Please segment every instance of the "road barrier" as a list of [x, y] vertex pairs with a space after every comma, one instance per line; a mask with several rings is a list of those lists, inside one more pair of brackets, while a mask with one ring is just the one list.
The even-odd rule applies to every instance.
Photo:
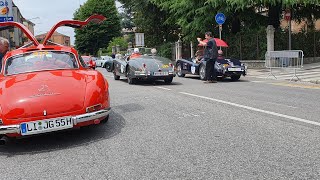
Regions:
[[294, 70], [294, 74], [292, 78], [289, 80], [292, 81], [296, 76], [297, 80], [301, 81], [299, 77], [298, 77], [296, 73], [297, 69], [302, 69], [303, 65], [303, 59], [304, 55], [302, 50], [286, 50], [284, 51], [267, 51], [265, 55], [265, 67], [270, 69], [270, 72], [267, 78], [272, 75], [275, 79], [277, 79], [275, 75], [273, 74], [272, 69], [282, 69], [280, 70], [287, 69], [292, 69]]

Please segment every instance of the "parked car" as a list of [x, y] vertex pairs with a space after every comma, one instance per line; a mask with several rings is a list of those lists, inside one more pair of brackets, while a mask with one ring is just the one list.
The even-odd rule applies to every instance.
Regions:
[[98, 124], [102, 121], [107, 121], [109, 117], [110, 107], [109, 87], [108, 82], [101, 73], [87, 66], [76, 50], [74, 48], [60, 45], [48, 41], [56, 29], [61, 26], [68, 26], [80, 28], [93, 21], [97, 23], [106, 19], [98, 14], [90, 17], [85, 21], [69, 20], [61, 21], [54, 26], [44, 39], [42, 43], [39, 43], [30, 31], [23, 25], [17, 22], [4, 22], [0, 23], [0, 28], [6, 28], [15, 27], [21, 29], [32, 42], [20, 48], [8, 52], [3, 58], [0, 76], [0, 144], [4, 144], [9, 137], [13, 137], [26, 136], [74, 128], [94, 124]]
[[[218, 59], [215, 64], [214, 68], [216, 69], [217, 77], [221, 79], [223, 79], [227, 77], [229, 77], [234, 81], [236, 81], [240, 79], [241, 75], [245, 76], [246, 74], [246, 67], [237, 59], [232, 59], [226, 58], [224, 59]], [[183, 77], [187, 74], [199, 75], [199, 76], [201, 80], [205, 80], [206, 79], [205, 75], [206, 67], [206, 62], [203, 58], [199, 61], [197, 62], [194, 57], [191, 59], [181, 59], [177, 60], [176, 65], [176, 70], [177, 76], [182, 77]]]
[[96, 62], [95, 62], [93, 57], [91, 56], [81, 56], [81, 57], [87, 66], [92, 68], [93, 69], [97, 68], [96, 67]]
[[175, 75], [174, 71], [174, 67], [172, 63], [169, 59], [163, 57], [155, 56], [142, 55], [128, 60], [129, 54], [123, 58], [115, 59], [110, 67], [109, 71], [113, 72], [115, 80], [119, 80], [121, 76], [126, 77], [129, 84], [133, 84], [140, 80], [163, 80], [168, 84], [172, 82]]
[[[194, 57], [189, 59], [178, 59], [176, 63], [176, 72], [179, 77], [183, 77], [187, 74], [199, 75], [201, 80], [205, 80], [206, 78], [206, 62], [203, 58], [204, 49], [205, 47], [199, 43], [198, 48], [196, 55], [198, 57]], [[236, 81], [240, 79], [241, 75], [245, 76], [246, 74], [246, 66], [239, 61], [238, 59], [230, 58], [225, 58], [221, 53], [215, 63], [214, 67], [216, 71], [216, 74], [218, 78], [223, 79], [227, 77], [231, 77], [231, 80]], [[227, 43], [217, 38], [215, 38], [215, 40], [218, 46], [227, 47], [228, 47]], [[220, 49], [218, 52], [223, 53]]]
[[96, 66], [99, 67], [106, 68], [106, 62], [108, 61], [112, 61], [113, 60], [112, 57], [108, 56], [102, 56], [95, 61], [96, 62]]

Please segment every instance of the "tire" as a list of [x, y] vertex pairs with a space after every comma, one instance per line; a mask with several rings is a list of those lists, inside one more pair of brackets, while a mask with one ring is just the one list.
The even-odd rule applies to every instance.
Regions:
[[231, 80], [234, 81], [238, 81], [240, 79], [241, 75], [233, 75], [232, 77], [231, 75]]
[[127, 71], [127, 78], [128, 84], [135, 84], [136, 83], [136, 79], [132, 78], [129, 71], [131, 70]]
[[177, 73], [176, 73], [178, 77], [185, 77], [185, 74], [182, 73], [182, 69], [180, 63], [178, 63], [177, 66]]
[[206, 80], [206, 66], [205, 65], [201, 65], [199, 69], [199, 75], [201, 80]]
[[109, 115], [107, 115], [107, 117], [105, 119], [101, 120], [101, 123], [107, 123], [109, 119]]
[[120, 78], [120, 76], [116, 75], [115, 70], [113, 71], [114, 79], [115, 80], [119, 80]]
[[168, 84], [172, 83], [173, 79], [173, 77], [169, 77], [169, 78], [164, 79], [164, 81], [167, 85]]

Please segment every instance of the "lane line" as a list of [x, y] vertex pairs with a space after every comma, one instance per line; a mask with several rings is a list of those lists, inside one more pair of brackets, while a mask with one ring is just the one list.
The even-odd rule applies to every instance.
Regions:
[[154, 87], [156, 88], [165, 90], [170, 91], [171, 91], [171, 89], [162, 87]]
[[185, 92], [178, 92], [182, 94], [191, 96], [196, 97], [213, 101], [219, 102], [224, 104], [228, 104], [229, 105], [246, 109], [253, 111], [259, 112], [263, 113], [280, 117], [292, 120], [314, 125], [319, 126], [320, 126], [320, 123], [301, 118], [291, 116], [274, 112], [260, 109], [248, 106], [243, 105], [230, 102], [217, 99], [207, 97], [193, 94]]

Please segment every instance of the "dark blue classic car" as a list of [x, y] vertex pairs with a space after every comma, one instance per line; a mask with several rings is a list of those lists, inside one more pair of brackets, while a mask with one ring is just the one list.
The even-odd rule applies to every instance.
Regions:
[[[217, 73], [217, 77], [221, 79], [223, 79], [227, 77], [229, 77], [234, 81], [236, 81], [240, 79], [241, 75], [245, 76], [246, 74], [246, 68], [238, 59], [220, 58], [216, 61], [215, 66], [215, 68]], [[177, 76], [182, 77], [183, 77], [187, 74], [199, 75], [201, 80], [205, 80], [206, 62], [202, 57], [202, 59], [198, 61], [194, 58], [190, 59], [181, 59], [177, 60], [176, 65], [176, 70]]]

